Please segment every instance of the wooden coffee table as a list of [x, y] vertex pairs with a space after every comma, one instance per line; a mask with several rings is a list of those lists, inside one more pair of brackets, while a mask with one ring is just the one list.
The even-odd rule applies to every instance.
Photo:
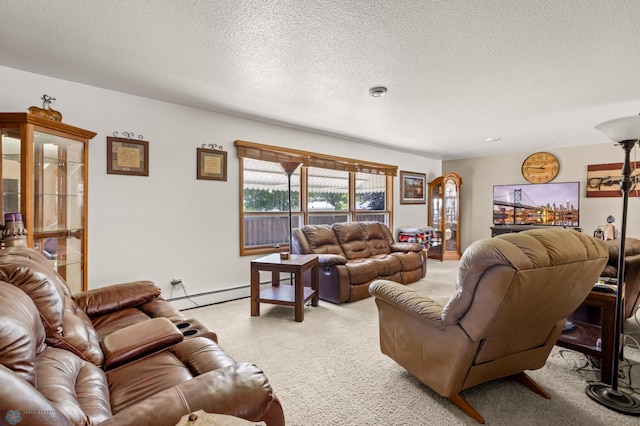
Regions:
[[591, 291], [583, 303], [569, 319], [576, 327], [575, 329], [561, 334], [556, 344], [562, 347], [600, 358], [601, 381], [606, 384], [611, 384], [612, 378], [612, 361], [615, 339], [614, 331], [616, 298], [615, 294]]
[[[318, 288], [318, 255], [307, 255], [291, 254], [289, 259], [281, 259], [280, 254], [276, 253], [251, 261], [251, 316], [260, 316], [260, 303], [266, 303], [293, 306], [295, 311], [295, 321], [302, 322], [304, 318], [304, 304], [311, 299], [312, 306], [317, 306], [319, 297]], [[260, 290], [260, 271], [272, 271], [272, 281], [270, 287]], [[292, 273], [295, 277], [294, 285], [280, 285], [280, 273]], [[304, 272], [311, 269], [311, 287], [304, 287]]]

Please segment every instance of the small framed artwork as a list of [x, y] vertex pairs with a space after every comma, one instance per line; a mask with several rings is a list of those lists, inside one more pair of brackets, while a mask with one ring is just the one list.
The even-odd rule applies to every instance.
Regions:
[[422, 173], [409, 172], [405, 171], [400, 171], [400, 194], [401, 192], [400, 204], [426, 204], [426, 174]]
[[226, 181], [227, 179], [227, 152], [222, 150], [202, 148], [197, 148], [197, 179], [215, 180]]
[[149, 145], [148, 141], [137, 140], [127, 138], [107, 137], [107, 174], [114, 174], [144, 176], [149, 176]]

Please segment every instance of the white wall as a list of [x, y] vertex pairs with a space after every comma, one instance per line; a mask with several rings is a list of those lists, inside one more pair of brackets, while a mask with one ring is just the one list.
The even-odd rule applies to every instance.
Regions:
[[[51, 107], [63, 113], [63, 122], [99, 133], [90, 143], [88, 257], [89, 289], [113, 283], [139, 279], [152, 279], [169, 297], [172, 278], [181, 278], [190, 295], [249, 285], [249, 257], [239, 257], [239, 164], [232, 141], [238, 139], [395, 165], [401, 170], [426, 173], [429, 181], [442, 173], [440, 161], [298, 130], [172, 104], [29, 73], [0, 66], [0, 112], [25, 112], [32, 105], [41, 106], [40, 96], [47, 94], [58, 99]], [[142, 134], [149, 143], [150, 177], [106, 175], [106, 136], [127, 131]], [[228, 153], [228, 181], [196, 180], [196, 147], [211, 143], [222, 145]], [[400, 205], [395, 201], [394, 226], [427, 225], [427, 205]], [[248, 295], [248, 288], [197, 299], [200, 304]], [[193, 306], [186, 302], [180, 302], [180, 307]], [[399, 195], [397, 178], [394, 190]]]
[[[520, 153], [491, 157], [443, 161], [443, 172], [456, 171], [462, 176], [463, 182], [461, 189], [461, 245], [463, 249], [475, 240], [490, 237], [490, 227], [492, 223], [492, 211], [493, 185], [527, 183], [521, 175], [521, 164], [532, 151]], [[593, 235], [593, 231], [600, 225], [605, 225], [607, 216], [613, 215], [619, 227], [621, 225], [622, 213], [622, 198], [586, 198], [587, 176], [587, 166], [591, 164], [622, 163], [624, 158], [623, 150], [612, 143], [599, 143], [592, 145], [586, 145], [548, 150], [559, 158], [560, 172], [553, 182], [579, 181], [581, 194], [580, 201], [580, 226], [586, 234]], [[630, 197], [629, 202], [627, 236], [640, 237], [640, 223], [637, 219], [640, 212], [640, 199]], [[594, 129], [594, 141], [603, 139]]]

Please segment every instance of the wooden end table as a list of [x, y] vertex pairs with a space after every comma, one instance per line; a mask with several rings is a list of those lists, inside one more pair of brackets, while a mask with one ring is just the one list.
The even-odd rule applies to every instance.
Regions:
[[615, 339], [614, 331], [616, 299], [616, 294], [591, 291], [583, 303], [569, 319], [577, 328], [561, 334], [556, 344], [562, 347], [600, 358], [601, 382], [611, 385], [612, 379], [612, 361]]
[[[266, 303], [293, 306], [295, 310], [295, 321], [302, 322], [304, 318], [304, 304], [311, 299], [312, 306], [317, 306], [319, 298], [318, 287], [318, 255], [291, 254], [289, 259], [281, 259], [280, 254], [276, 253], [251, 261], [251, 316], [260, 316], [260, 303]], [[260, 271], [272, 271], [272, 281], [270, 287], [260, 290]], [[292, 273], [295, 277], [295, 284], [291, 286], [280, 286], [280, 273]], [[311, 287], [304, 287], [304, 272], [311, 269]]]

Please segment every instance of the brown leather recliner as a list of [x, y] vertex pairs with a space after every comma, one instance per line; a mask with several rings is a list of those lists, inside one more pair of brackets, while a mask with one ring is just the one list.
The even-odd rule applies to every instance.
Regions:
[[61, 278], [38, 252], [26, 247], [0, 250], [0, 369], [0, 412], [49, 413], [61, 424], [141, 424], [174, 425], [183, 415], [200, 410], [240, 417], [253, 421], [264, 421], [269, 425], [284, 425], [284, 417], [281, 406], [262, 371], [250, 363], [236, 363], [219, 347], [215, 333], [205, 329], [186, 339], [178, 327], [187, 321], [183, 315], [160, 297], [158, 289], [150, 282], [143, 281], [104, 287], [72, 296]]
[[[395, 242], [389, 228], [381, 223], [372, 221], [336, 223], [332, 225], [308, 225], [292, 230], [292, 252], [299, 254], [319, 254], [319, 298], [336, 303], [351, 302], [369, 297], [368, 287], [371, 282], [377, 279], [387, 279], [405, 284], [417, 281], [425, 276], [427, 267], [426, 255], [421, 245], [416, 243]], [[311, 282], [308, 272], [304, 279], [306, 283]]]
[[[623, 318], [626, 319], [633, 317], [640, 306], [640, 239], [634, 238], [625, 238], [625, 267], [624, 272], [625, 280], [624, 309], [624, 314]], [[609, 256], [608, 261], [601, 275], [604, 277], [617, 278], [618, 270], [619, 240], [607, 240], [606, 242], [609, 252]]]
[[467, 248], [460, 262], [455, 294], [444, 305], [406, 286], [383, 280], [372, 283], [370, 289], [379, 310], [380, 346], [382, 352], [396, 361], [437, 393], [447, 398], [479, 422], [484, 423], [483, 418], [460, 393], [464, 390], [495, 379], [511, 376], [541, 395], [550, 397], [544, 390], [525, 374], [524, 370], [542, 368], [565, 324], [566, 319], [585, 299], [604, 267], [608, 254], [604, 242], [572, 230], [550, 229], [500, 235], [494, 238], [476, 241]]

